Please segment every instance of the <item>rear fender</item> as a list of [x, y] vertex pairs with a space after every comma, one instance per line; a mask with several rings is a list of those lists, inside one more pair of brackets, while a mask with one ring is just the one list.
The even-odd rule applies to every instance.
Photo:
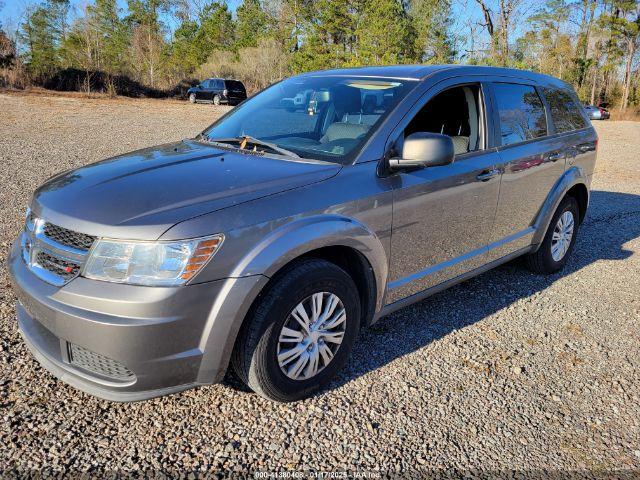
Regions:
[[543, 240], [552, 218], [560, 203], [570, 189], [578, 184], [583, 184], [588, 187], [588, 181], [584, 169], [579, 166], [573, 166], [565, 171], [563, 175], [558, 180], [547, 197], [537, 216], [534, 224], [535, 232], [532, 242], [535, 246], [534, 251], [539, 247]]

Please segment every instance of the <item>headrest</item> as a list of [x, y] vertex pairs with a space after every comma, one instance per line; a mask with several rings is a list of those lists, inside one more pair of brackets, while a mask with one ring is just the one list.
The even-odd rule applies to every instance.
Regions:
[[377, 99], [375, 95], [365, 95], [362, 106], [362, 110], [364, 114], [369, 114], [374, 113], [374, 111], [377, 105]]
[[332, 90], [334, 105], [339, 118], [346, 113], [359, 113], [361, 109], [361, 98], [359, 89], [343, 85], [337, 85]]

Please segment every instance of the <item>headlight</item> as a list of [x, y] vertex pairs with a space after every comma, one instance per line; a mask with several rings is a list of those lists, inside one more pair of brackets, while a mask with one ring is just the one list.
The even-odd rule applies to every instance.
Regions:
[[96, 241], [91, 249], [82, 275], [87, 278], [113, 282], [152, 286], [172, 286], [184, 284], [198, 273], [210, 260], [222, 244], [224, 236], [216, 235], [211, 237], [171, 242], [158, 242], [108, 240], [102, 239]]

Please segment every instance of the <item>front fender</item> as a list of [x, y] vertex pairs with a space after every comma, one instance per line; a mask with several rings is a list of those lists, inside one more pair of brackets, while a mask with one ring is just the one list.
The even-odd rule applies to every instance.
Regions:
[[208, 317], [200, 343], [203, 356], [198, 382], [205, 384], [220, 381], [227, 368], [237, 335], [253, 301], [266, 286], [269, 279], [288, 263], [298, 257], [318, 248], [341, 246], [351, 247], [361, 253], [368, 261], [373, 271], [376, 282], [376, 311], [381, 310], [388, 269], [387, 258], [382, 244], [376, 235], [358, 221], [341, 215], [318, 215], [290, 222], [274, 230], [247, 252], [235, 266], [227, 279]]
[[384, 248], [376, 234], [355, 219], [340, 215], [331, 214], [308, 217], [285, 224], [262, 239], [237, 263], [230, 275], [236, 278], [255, 275], [271, 277], [289, 262], [313, 250], [325, 247], [345, 246], [355, 249], [365, 257], [373, 270], [376, 282], [376, 310], [381, 308], [388, 272], [388, 262]]
[[552, 218], [560, 203], [570, 189], [578, 184], [584, 184], [588, 188], [588, 179], [583, 168], [579, 166], [573, 166], [565, 171], [563, 175], [558, 180], [551, 190], [539, 212], [534, 223], [535, 233], [532, 240], [532, 244], [539, 246], [542, 242], [546, 233]]

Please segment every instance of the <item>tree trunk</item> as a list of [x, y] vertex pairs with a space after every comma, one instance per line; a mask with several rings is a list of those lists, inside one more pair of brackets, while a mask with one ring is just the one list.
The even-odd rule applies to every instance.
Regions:
[[592, 84], [590, 102], [591, 105], [595, 105], [595, 97], [597, 78], [598, 74], [598, 70], [597, 63], [594, 67], [594, 71]]
[[621, 111], [627, 107], [628, 103], [629, 94], [631, 81], [631, 72], [633, 60], [635, 53], [636, 49], [636, 45], [635, 38], [630, 38], [627, 42], [627, 56], [624, 79], [623, 86], [623, 91], [622, 100], [620, 106]]

